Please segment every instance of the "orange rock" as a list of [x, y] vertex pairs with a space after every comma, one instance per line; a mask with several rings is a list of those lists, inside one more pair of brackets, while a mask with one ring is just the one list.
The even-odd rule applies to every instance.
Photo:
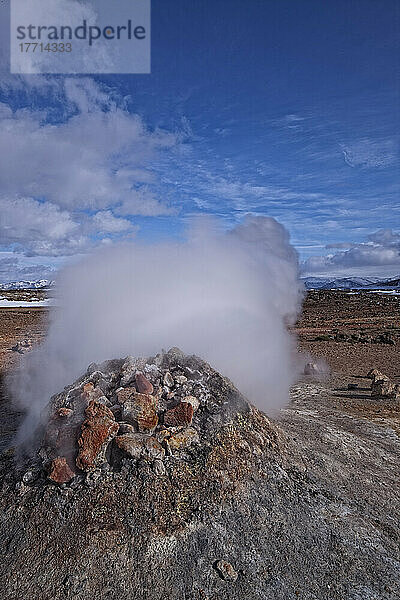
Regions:
[[53, 460], [51, 464], [51, 469], [48, 478], [57, 483], [61, 484], [69, 482], [76, 475], [69, 466], [65, 457], [58, 457]]
[[132, 387], [129, 387], [121, 389], [117, 392], [117, 397], [119, 405], [120, 404], [124, 404], [126, 401], [131, 399], [137, 392], [136, 388]]
[[153, 392], [153, 386], [149, 380], [143, 375], [144, 374], [139, 372], [135, 374], [135, 378], [137, 389], [139, 393], [148, 394], [152, 394]]
[[137, 423], [140, 431], [147, 433], [153, 431], [158, 424], [157, 405], [156, 399], [152, 396], [148, 394], [143, 394], [135, 392], [131, 398], [131, 399], [125, 401], [123, 405], [123, 418], [129, 421]]
[[93, 400], [97, 400], [103, 396], [105, 396], [104, 395], [103, 391], [99, 388], [95, 388], [94, 384], [92, 382], [86, 383], [83, 388], [83, 393], [82, 391], [81, 397], [89, 402], [89, 401]]
[[177, 406], [167, 411], [164, 416], [164, 425], [168, 427], [172, 427], [187, 426], [191, 424], [194, 412], [192, 404], [188, 402], [180, 402]]
[[70, 417], [73, 413], [73, 410], [65, 407], [61, 407], [58, 411], [58, 413], [57, 413], [59, 417], [66, 418]]
[[85, 412], [87, 418], [83, 423], [81, 429], [81, 434], [78, 440], [79, 451], [76, 463], [79, 468], [86, 471], [94, 469], [98, 465], [105, 461], [105, 451], [110, 441], [117, 434], [119, 427], [112, 412], [109, 408], [95, 400], [91, 400]]

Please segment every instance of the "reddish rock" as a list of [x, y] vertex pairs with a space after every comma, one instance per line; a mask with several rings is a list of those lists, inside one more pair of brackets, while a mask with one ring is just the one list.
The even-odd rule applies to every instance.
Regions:
[[172, 427], [187, 426], [191, 424], [194, 412], [192, 404], [188, 402], [181, 402], [177, 406], [167, 411], [164, 416], [164, 424], [168, 427]]
[[111, 410], [104, 405], [95, 400], [91, 400], [85, 412], [87, 418], [83, 423], [81, 429], [81, 434], [78, 440], [79, 451], [76, 463], [79, 468], [86, 471], [93, 469], [105, 460], [105, 452], [109, 442], [117, 434], [119, 427]]
[[52, 461], [51, 466], [50, 472], [48, 478], [56, 483], [61, 484], [69, 482], [75, 475], [75, 474], [69, 466], [65, 457], [57, 457]]
[[97, 400], [102, 397], [104, 396], [104, 395], [103, 391], [99, 388], [95, 388], [94, 384], [91, 381], [83, 386], [83, 391], [81, 395], [83, 399], [87, 400], [88, 402], [92, 400]]
[[138, 372], [135, 376], [136, 385], [138, 393], [148, 394], [152, 394], [153, 392], [153, 386], [149, 380], [140, 372]]
[[123, 388], [117, 391], [117, 395], [118, 403], [122, 405], [123, 404], [127, 401], [131, 399], [137, 392], [136, 388], [132, 387], [126, 387], [128, 388]]
[[62, 418], [66, 418], [70, 417], [73, 413], [73, 410], [65, 407], [61, 407], [58, 411], [58, 416]]
[[156, 399], [152, 396], [148, 394], [143, 394], [135, 392], [129, 400], [125, 400], [123, 407], [123, 418], [138, 425], [139, 431], [147, 433], [152, 432], [158, 424], [157, 405]]

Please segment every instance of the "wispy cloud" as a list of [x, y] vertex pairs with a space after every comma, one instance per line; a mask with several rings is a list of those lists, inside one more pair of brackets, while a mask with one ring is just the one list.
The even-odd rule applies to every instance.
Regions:
[[379, 140], [364, 138], [357, 141], [340, 145], [345, 162], [351, 167], [376, 168], [385, 168], [395, 163], [398, 156], [397, 148], [395, 141], [391, 139]]
[[55, 276], [55, 269], [47, 265], [39, 264], [34, 264], [22, 266], [18, 258], [16, 257], [6, 257], [4, 258], [0, 258], [0, 282], [8, 282], [11, 280], [23, 280], [50, 279]]

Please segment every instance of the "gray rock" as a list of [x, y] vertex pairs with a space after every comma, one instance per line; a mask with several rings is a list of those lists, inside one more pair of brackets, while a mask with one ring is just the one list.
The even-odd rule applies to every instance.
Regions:
[[11, 350], [18, 353], [23, 354], [30, 351], [33, 347], [33, 343], [31, 339], [24, 339], [26, 340], [18, 341], [11, 349]]
[[162, 460], [156, 459], [153, 463], [153, 470], [156, 475], [160, 476], [165, 475], [166, 471], [164, 464]]
[[173, 377], [169, 371], [165, 371], [167, 372], [164, 374], [163, 381], [164, 385], [170, 388], [174, 386], [175, 382]]
[[128, 356], [122, 366], [121, 379], [121, 386], [127, 386], [135, 380], [135, 376], [137, 371], [143, 370], [146, 362], [144, 358], [137, 358], [130, 356]]
[[136, 433], [136, 429], [132, 424], [123, 422], [120, 422], [119, 425], [120, 425], [119, 434], [123, 434]]

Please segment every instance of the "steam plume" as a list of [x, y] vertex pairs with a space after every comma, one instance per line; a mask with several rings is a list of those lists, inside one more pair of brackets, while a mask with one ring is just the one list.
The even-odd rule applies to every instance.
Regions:
[[89, 363], [126, 355], [145, 356], [159, 352], [163, 348], [178, 346], [185, 352], [198, 354], [227, 377], [252, 401], [266, 411], [282, 406], [287, 399], [289, 387], [293, 379], [292, 343], [285, 324], [294, 320], [300, 304], [297, 255], [290, 244], [286, 230], [275, 219], [264, 217], [247, 217], [243, 223], [228, 233], [220, 232], [214, 222], [200, 220], [193, 223], [186, 241], [155, 245], [135, 243], [105, 249], [64, 270], [59, 276], [58, 285], [61, 307], [54, 312], [48, 335], [42, 346], [27, 357], [17, 381], [16, 394], [29, 410], [19, 436], [26, 439], [40, 413], [50, 397], [83, 373]]

